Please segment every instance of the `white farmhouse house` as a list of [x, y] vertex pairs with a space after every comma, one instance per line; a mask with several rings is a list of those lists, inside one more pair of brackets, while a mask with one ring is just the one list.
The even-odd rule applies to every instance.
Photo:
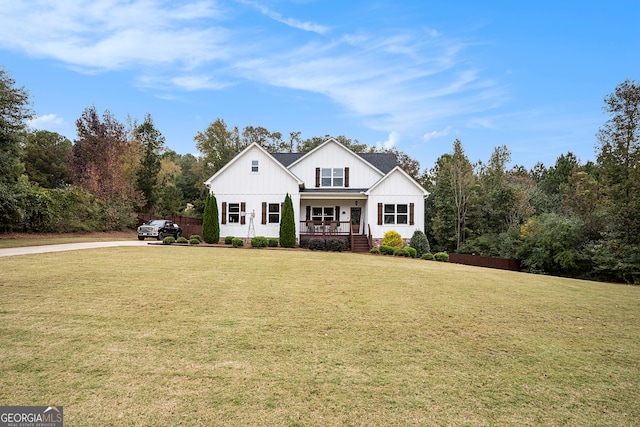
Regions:
[[404, 239], [410, 239], [416, 230], [423, 230], [425, 189], [398, 166], [396, 156], [390, 153], [355, 153], [337, 141], [332, 137], [308, 153], [269, 153], [257, 143], [251, 144], [204, 183], [216, 197], [220, 219], [220, 235], [243, 238], [257, 236], [278, 237], [281, 211], [286, 194], [290, 195], [294, 208], [297, 238], [338, 235], [350, 237], [352, 250], [367, 250], [389, 230], [397, 231]]

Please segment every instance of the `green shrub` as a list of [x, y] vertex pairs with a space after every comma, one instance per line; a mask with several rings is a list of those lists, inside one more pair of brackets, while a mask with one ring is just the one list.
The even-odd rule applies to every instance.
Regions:
[[386, 232], [384, 236], [382, 241], [382, 245], [386, 246], [390, 246], [396, 249], [401, 249], [404, 245], [403, 239], [399, 233], [395, 231], [391, 230]]
[[186, 238], [181, 236], [182, 237], [179, 237], [176, 241], [176, 243], [188, 243], [188, 240]]
[[420, 257], [424, 254], [430, 252], [430, 246], [429, 242], [425, 233], [420, 230], [416, 230], [410, 240], [410, 247], [416, 250], [416, 257]]
[[310, 238], [306, 237], [301, 237], [299, 242], [299, 246], [302, 248], [306, 249], [310, 249], [309, 245], [310, 241]]
[[269, 238], [268, 241], [268, 247], [277, 247], [278, 245], [278, 239], [274, 238]]
[[267, 247], [268, 243], [268, 241], [266, 237], [262, 236], [256, 236], [251, 239], [251, 246], [255, 248], [262, 248]]
[[395, 248], [391, 246], [382, 244], [379, 248], [380, 253], [384, 255], [393, 255], [395, 250]]
[[200, 242], [202, 242], [202, 240], [201, 236], [197, 235], [191, 235], [189, 239], [191, 240], [192, 239], [196, 239]]
[[429, 252], [422, 254], [421, 259], [426, 260], [434, 260], [434, 255]]
[[400, 249], [395, 249], [393, 253], [394, 256], [410, 257], [410, 255], [406, 248], [402, 248]]
[[449, 261], [449, 257], [447, 253], [445, 252], [439, 252], [435, 254], [434, 257], [436, 261], [447, 262]]
[[235, 247], [240, 247], [244, 245], [244, 241], [242, 239], [238, 238], [233, 238], [232, 241], [232, 246]]
[[415, 248], [411, 247], [405, 247], [404, 250], [406, 250], [411, 258], [416, 258], [417, 256], [417, 251]]
[[197, 245], [201, 243], [200, 239], [193, 237], [189, 240], [189, 243], [193, 245]]
[[326, 248], [326, 243], [325, 239], [321, 238], [311, 238], [310, 240], [309, 238], [308, 248], [312, 250], [325, 250]]
[[176, 242], [175, 238], [172, 236], [166, 236], [162, 241], [163, 244], [166, 245], [170, 245]]
[[341, 252], [345, 251], [348, 247], [348, 244], [346, 239], [342, 238], [331, 238], [326, 240], [326, 250], [331, 251], [337, 252]]
[[226, 236], [224, 240], [224, 243], [228, 245], [232, 244], [235, 237], [233, 236]]
[[380, 254], [380, 249], [377, 247], [372, 248], [369, 252], [369, 253], [374, 254]]

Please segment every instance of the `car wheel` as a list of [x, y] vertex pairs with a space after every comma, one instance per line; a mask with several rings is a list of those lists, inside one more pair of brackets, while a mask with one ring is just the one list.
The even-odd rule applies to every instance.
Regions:
[[160, 232], [158, 235], [158, 240], [163, 240], [164, 238], [164, 233]]
[[176, 240], [181, 237], [181, 233], [179, 232], [177, 232], [176, 235]]
[[144, 236], [138, 236], [138, 240], [142, 241], [146, 238]]

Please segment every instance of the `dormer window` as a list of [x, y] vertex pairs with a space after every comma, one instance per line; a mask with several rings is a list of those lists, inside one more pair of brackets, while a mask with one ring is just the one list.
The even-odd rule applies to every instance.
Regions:
[[251, 165], [251, 171], [252, 173], [256, 173], [259, 172], [259, 161], [257, 160], [252, 160]]
[[344, 169], [340, 168], [321, 168], [321, 187], [344, 187]]

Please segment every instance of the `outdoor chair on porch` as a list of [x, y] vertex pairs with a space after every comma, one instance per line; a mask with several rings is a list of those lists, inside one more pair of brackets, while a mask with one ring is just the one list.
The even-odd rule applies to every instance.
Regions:
[[315, 224], [313, 221], [309, 220], [310, 221], [306, 221], [307, 232], [310, 234], [315, 234]]
[[328, 228], [328, 234], [334, 234], [338, 232], [339, 228], [339, 222], [335, 221], [331, 221]]

